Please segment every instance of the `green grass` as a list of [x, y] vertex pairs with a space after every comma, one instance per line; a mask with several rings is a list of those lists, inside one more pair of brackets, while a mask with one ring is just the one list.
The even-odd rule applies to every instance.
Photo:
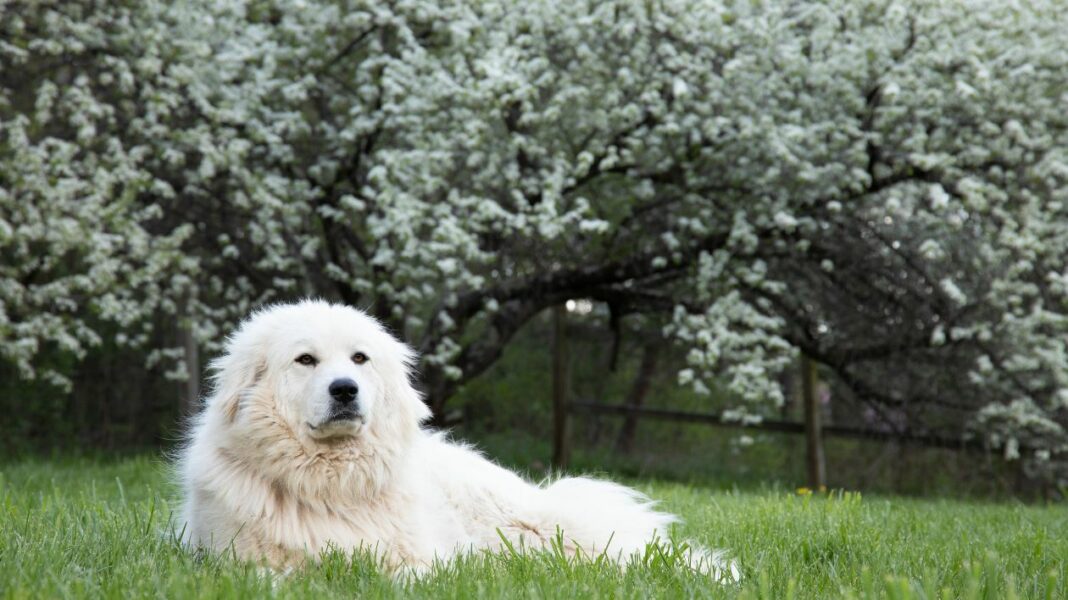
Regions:
[[166, 523], [176, 505], [163, 462], [156, 458], [142, 457], [112, 460], [76, 459], [22, 461], [0, 466], [0, 598], [45, 597], [309, 597], [562, 597], [865, 598], [1068, 598], [1068, 506], [1027, 506], [1022, 504], [864, 497], [853, 493], [834, 493], [825, 497], [778, 489], [731, 491], [662, 481], [630, 480], [687, 520], [676, 535], [713, 547], [726, 548], [740, 561], [746, 577], [740, 585], [723, 587], [659, 561], [621, 573], [607, 565], [570, 561], [548, 554], [534, 556], [476, 555], [440, 568], [429, 578], [401, 583], [378, 574], [369, 557], [326, 556], [322, 564], [273, 581], [252, 565], [184, 551], [166, 533]]

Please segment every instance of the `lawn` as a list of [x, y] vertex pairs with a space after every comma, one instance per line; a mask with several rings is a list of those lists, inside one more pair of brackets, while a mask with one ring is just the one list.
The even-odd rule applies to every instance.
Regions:
[[1030, 506], [1018, 504], [860, 496], [855, 493], [807, 494], [781, 489], [729, 490], [653, 480], [630, 481], [687, 519], [676, 536], [729, 550], [740, 562], [746, 577], [740, 585], [721, 586], [658, 561], [621, 573], [606, 565], [562, 560], [549, 554], [524, 557], [478, 555], [441, 567], [429, 578], [402, 583], [377, 574], [368, 557], [326, 556], [322, 564], [273, 581], [252, 565], [186, 552], [167, 533], [167, 521], [177, 505], [162, 458], [138, 457], [106, 460], [74, 459], [5, 463], [0, 469], [0, 598], [43, 597], [287, 597], [550, 597], [875, 598], [1068, 598], [1068, 508], [1064, 505]]

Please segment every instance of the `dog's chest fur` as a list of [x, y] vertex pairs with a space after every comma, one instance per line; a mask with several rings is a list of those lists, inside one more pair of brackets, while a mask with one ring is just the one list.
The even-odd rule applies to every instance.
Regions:
[[406, 468], [394, 473], [395, 481], [370, 495], [355, 494], [347, 498], [340, 494], [329, 498], [302, 497], [277, 482], [272, 482], [221, 452], [215, 456], [215, 476], [203, 479], [192, 499], [193, 509], [202, 517], [196, 524], [202, 530], [190, 532], [195, 539], [221, 550], [232, 549], [242, 559], [264, 559], [267, 564], [280, 568], [296, 566], [330, 548], [348, 553], [358, 549], [369, 550], [383, 559], [389, 567], [429, 567], [435, 558], [446, 558], [462, 547], [479, 545], [481, 535], [472, 536], [448, 495]]

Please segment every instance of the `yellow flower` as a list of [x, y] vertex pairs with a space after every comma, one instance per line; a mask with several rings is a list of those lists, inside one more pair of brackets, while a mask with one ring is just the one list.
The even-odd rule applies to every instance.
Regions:
[[803, 496], [807, 496], [812, 494], [812, 490], [810, 488], [806, 487], [799, 487], [796, 491], [797, 494]]

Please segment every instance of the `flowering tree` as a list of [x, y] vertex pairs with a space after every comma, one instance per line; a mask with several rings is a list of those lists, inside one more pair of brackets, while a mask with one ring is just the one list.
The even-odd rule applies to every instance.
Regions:
[[[928, 410], [952, 411], [1008, 448], [1026, 446], [1045, 459], [1068, 450], [1064, 428], [1068, 404], [1066, 218], [1068, 53], [1061, 41], [1067, 20], [1053, 2], [1022, 7], [989, 1], [968, 9], [896, 2], [745, 5], [699, 1], [569, 3], [535, 2], [189, 2], [4, 4], [0, 60], [2, 132], [0, 251], [4, 253], [0, 348], [26, 372], [42, 343], [82, 352], [100, 319], [119, 320], [124, 331], [151, 325], [150, 312], [179, 310], [194, 333], [211, 348], [226, 326], [259, 302], [319, 294], [366, 307], [421, 350], [423, 386], [438, 416], [457, 387], [489, 368], [518, 329], [545, 308], [575, 297], [607, 303], [615, 315], [661, 313], [667, 337], [691, 349], [679, 380], [700, 390], [719, 380], [738, 397], [737, 418], [753, 418], [782, 398], [774, 376], [800, 350], [833, 370], [859, 399], [881, 411], [907, 411], [909, 428], [930, 422]], [[48, 210], [73, 224], [62, 232], [33, 227]], [[41, 255], [70, 256], [46, 274], [32, 274]]]
[[182, 285], [181, 275], [196, 263], [181, 247], [191, 232], [190, 226], [157, 227], [165, 217], [162, 207], [142, 200], [145, 195], [159, 193], [162, 184], [145, 160], [151, 151], [132, 123], [140, 109], [132, 106], [139, 93], [149, 94], [157, 82], [141, 75], [136, 61], [143, 44], [137, 32], [121, 29], [131, 12], [124, 8], [89, 13], [84, 6], [51, 7], [38, 3], [0, 3], [0, 357], [16, 366], [22, 378], [42, 378], [63, 388], [70, 383], [65, 373], [46, 358], [57, 353], [82, 358], [90, 348], [101, 343], [99, 325], [107, 320], [121, 327], [120, 342], [131, 344], [144, 343], [150, 330], [145, 318], [160, 309], [170, 309]]

